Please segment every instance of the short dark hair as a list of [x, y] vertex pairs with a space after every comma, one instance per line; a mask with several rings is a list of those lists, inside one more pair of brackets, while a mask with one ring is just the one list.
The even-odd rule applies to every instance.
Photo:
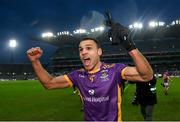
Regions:
[[102, 48], [101, 47], [99, 40], [98, 40], [94, 38], [87, 37], [82, 39], [81, 38], [80, 42], [87, 40], [91, 40], [95, 42], [98, 48]]

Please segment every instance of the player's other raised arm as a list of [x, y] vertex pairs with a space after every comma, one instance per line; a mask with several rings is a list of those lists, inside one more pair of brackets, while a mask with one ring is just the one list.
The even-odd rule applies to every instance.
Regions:
[[133, 49], [133, 50], [129, 52], [129, 54], [132, 58], [135, 64], [135, 67], [128, 67], [124, 69], [124, 73], [125, 79], [129, 80], [130, 81], [146, 81], [144, 82], [150, 81], [153, 77], [153, 71], [149, 63], [145, 57], [137, 50], [139, 49]]
[[47, 89], [63, 88], [69, 87], [71, 84], [68, 82], [67, 81], [64, 76], [62, 76], [54, 77], [45, 70], [40, 61], [41, 60], [39, 60], [43, 53], [42, 49], [38, 47], [34, 47], [32, 48], [27, 51], [27, 55], [32, 64], [32, 65], [37, 76], [42, 85]]
[[153, 71], [149, 63], [145, 57], [139, 52], [134, 43], [132, 39], [130, 30], [119, 23], [114, 22], [112, 19], [109, 19], [105, 22], [109, 24], [106, 25], [110, 27], [110, 28], [108, 32], [108, 35], [112, 42], [112, 44], [119, 44], [127, 50], [129, 54], [132, 58], [135, 64], [135, 67], [126, 67], [123, 72], [124, 73], [124, 77], [126, 80], [133, 81], [148, 81], [152, 79], [153, 77]]

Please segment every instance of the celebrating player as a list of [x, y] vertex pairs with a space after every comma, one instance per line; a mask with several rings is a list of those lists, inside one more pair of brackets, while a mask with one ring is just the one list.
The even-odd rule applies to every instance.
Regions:
[[[133, 60], [136, 66], [132, 67], [119, 63], [113, 64], [101, 63], [100, 57], [102, 54], [102, 50], [98, 41], [98, 40], [91, 38], [85, 38], [80, 41], [79, 46], [79, 55], [81, 60], [83, 64], [83, 68], [71, 72], [65, 75], [60, 76], [56, 77], [51, 76], [43, 67], [40, 62], [39, 58], [41, 57], [43, 53], [42, 49], [38, 48], [32, 48], [27, 51], [27, 55], [29, 59], [32, 63], [32, 65], [39, 79], [39, 80], [46, 89], [53, 89], [70, 87], [74, 85], [78, 88], [82, 97], [84, 105], [84, 121], [121, 121], [121, 90], [122, 80], [136, 81], [143, 82], [147, 82], [153, 78], [153, 73], [152, 69], [150, 65], [146, 59], [139, 51], [135, 46], [127, 29], [118, 23], [113, 23], [115, 24], [110, 25], [111, 29], [111, 38], [114, 39], [126, 49]], [[37, 51], [39, 53], [33, 53]]]

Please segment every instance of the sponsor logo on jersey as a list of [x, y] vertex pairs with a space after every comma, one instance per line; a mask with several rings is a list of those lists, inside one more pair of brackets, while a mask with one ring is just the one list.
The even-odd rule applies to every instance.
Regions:
[[104, 102], [109, 101], [110, 97], [108, 96], [104, 96], [106, 97], [87, 97], [83, 98], [84, 100], [89, 102], [100, 103]]
[[85, 76], [81, 74], [79, 74], [79, 77], [84, 78], [85, 78]]
[[108, 75], [108, 70], [102, 70], [101, 73], [102, 73], [100, 77], [101, 81], [108, 81], [109, 80]]
[[88, 90], [88, 92], [92, 97], [95, 93], [96, 92], [92, 89], [89, 89], [91, 90]]

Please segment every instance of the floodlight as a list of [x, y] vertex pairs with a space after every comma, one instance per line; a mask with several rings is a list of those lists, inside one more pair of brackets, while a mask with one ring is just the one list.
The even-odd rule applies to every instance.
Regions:
[[51, 32], [44, 32], [46, 33], [42, 33], [42, 38], [49, 38], [54, 36], [55, 35]]
[[13, 63], [14, 61], [14, 50], [17, 45], [17, 41], [15, 39], [11, 39], [10, 41], [9, 39], [9, 46], [11, 49], [11, 58], [10, 62]]
[[91, 32], [95, 32], [95, 29], [91, 29]]
[[129, 25], [129, 29], [133, 29], [134, 28], [133, 25]]
[[97, 29], [102, 32], [102, 30], [103, 32], [105, 28], [102, 26], [101, 26]]
[[172, 22], [171, 25], [175, 25], [180, 24], [180, 20], [176, 20]]
[[150, 21], [149, 23], [149, 27], [154, 27], [158, 26], [158, 23], [154, 21]]
[[165, 24], [165, 22], [160, 22], [162, 21], [158, 22], [159, 27], [160, 26], [164, 26]]
[[175, 21], [174, 20], [171, 24], [171, 25], [175, 25]]
[[160, 21], [158, 22], [154, 21], [150, 21], [149, 23], [149, 27], [151, 27], [164, 26], [165, 24], [165, 22]]
[[91, 29], [91, 32], [95, 32], [99, 31], [100, 32], [104, 31], [105, 28], [103, 26], [99, 26], [101, 27], [98, 27]]
[[14, 48], [17, 46], [17, 43], [15, 39], [13, 39], [9, 41], [9, 47]]
[[134, 28], [137, 29], [141, 29], [143, 26], [143, 24], [139, 22], [135, 22], [133, 25]]
[[70, 32], [68, 31], [61, 31], [63, 32], [58, 32], [57, 34], [58, 36], [63, 35], [70, 35]]
[[86, 33], [88, 32], [84, 29], [78, 29], [72, 32], [75, 34], [81, 34]]
[[179, 21], [177, 20], [174, 22], [177, 24], [179, 24]]

